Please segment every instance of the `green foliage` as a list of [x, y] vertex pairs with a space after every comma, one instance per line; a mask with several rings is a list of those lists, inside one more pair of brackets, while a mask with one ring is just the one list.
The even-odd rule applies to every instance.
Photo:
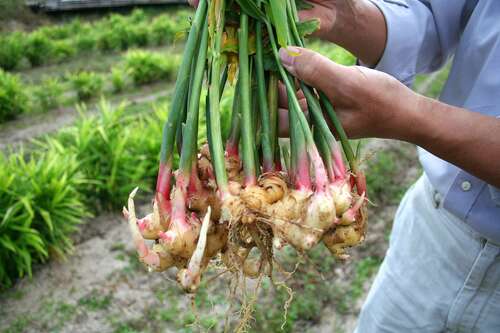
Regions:
[[127, 44], [126, 42], [127, 47], [146, 47], [149, 43], [149, 37], [150, 29], [149, 25], [150, 23], [146, 21], [141, 23], [136, 23], [132, 30], [130, 27], [127, 31], [128, 35]]
[[64, 88], [62, 84], [59, 79], [55, 78], [48, 77], [43, 79], [41, 83], [33, 88], [32, 92], [36, 106], [34, 109], [38, 112], [45, 112], [51, 109], [58, 107], [62, 103], [62, 99], [64, 91]]
[[76, 92], [79, 100], [86, 100], [96, 96], [102, 91], [103, 85], [103, 78], [99, 74], [92, 72], [83, 71], [78, 73], [70, 75], [69, 80], [73, 88]]
[[311, 43], [307, 43], [306, 46], [332, 60], [340, 64], [349, 66], [350, 65], [354, 65], [357, 59], [350, 53], [346, 50], [338, 46], [331, 43], [325, 43], [317, 41], [312, 41]]
[[158, 16], [160, 17], [155, 18], [151, 24], [150, 39], [154, 44], [159, 45], [170, 43], [174, 42], [175, 34], [178, 28], [176, 27], [175, 23], [169, 20], [162, 16]]
[[76, 46], [75, 48], [74, 42], [66, 40], [61, 40], [63, 41], [57, 41], [53, 42], [52, 49], [51, 59], [52, 59], [56, 62], [62, 62], [74, 57], [76, 55], [77, 51]]
[[79, 53], [80, 52], [88, 52], [92, 51], [97, 48], [98, 36], [96, 32], [89, 27], [85, 27], [74, 39], [75, 46]]
[[14, 75], [7, 73], [0, 69], [0, 123], [14, 118], [20, 114], [27, 111], [28, 107], [28, 99], [23, 87], [18, 77]]
[[125, 67], [135, 83], [139, 85], [150, 83], [163, 79], [171, 78], [173, 76], [178, 64], [178, 58], [174, 57], [167, 58], [159, 53], [157, 53], [139, 50], [135, 50], [127, 53], [125, 60]]
[[126, 49], [127, 45], [127, 23], [121, 15], [115, 15], [110, 16], [109, 23], [102, 27], [103, 29], [97, 40], [97, 49], [104, 51], [114, 51]]
[[10, 286], [15, 278], [31, 274], [32, 263], [44, 261], [51, 255], [64, 256], [72, 247], [69, 235], [76, 230], [77, 225], [81, 223], [83, 217], [88, 216], [82, 202], [78, 189], [85, 181], [78, 169], [79, 165], [74, 156], [61, 155], [53, 151], [41, 153], [30, 153], [26, 159], [22, 151], [11, 155], [7, 158], [0, 154], [0, 213], [0, 289]]
[[124, 50], [135, 47], [145, 47], [152, 44], [159, 45], [173, 42], [177, 33], [188, 28], [188, 18], [192, 11], [188, 10], [175, 11], [174, 13], [164, 14], [153, 17], [141, 10], [135, 10], [129, 15], [123, 15], [113, 14], [103, 19], [90, 23], [82, 23], [78, 18], [68, 23], [57, 25], [44, 26], [30, 33], [11, 33], [0, 36], [0, 68], [7, 70], [15, 69], [25, 57], [33, 67], [54, 62], [60, 62], [74, 57], [80, 53], [97, 49], [104, 52]]
[[[47, 145], [62, 154], [74, 156], [80, 163], [80, 169], [86, 177], [92, 180], [80, 188], [89, 206], [96, 210], [103, 208], [117, 208], [122, 206], [128, 195], [136, 185], [144, 189], [151, 189], [154, 177], [153, 165], [157, 166], [157, 156], [159, 149], [159, 142], [155, 146], [155, 151], [152, 156], [148, 156], [149, 150], [143, 149], [148, 146], [148, 140], [159, 141], [160, 133], [154, 133], [149, 128], [145, 128], [146, 122], [126, 114], [126, 109], [124, 105], [114, 108], [105, 102], [101, 102], [99, 116], [87, 116], [81, 111], [82, 117], [75, 126], [64, 129], [56, 136], [47, 140]], [[133, 120], [134, 125], [130, 125]]]
[[21, 61], [23, 57], [24, 48], [23, 37], [22, 33], [13, 33], [8, 36], [0, 36], [0, 69], [9, 70], [15, 69]]
[[53, 53], [54, 47], [54, 43], [44, 34], [40, 32], [35, 32], [28, 35], [26, 39], [26, 43], [24, 51], [26, 57], [29, 61], [33, 67], [41, 65], [48, 62], [51, 58]]
[[114, 67], [113, 69], [112, 67], [110, 79], [113, 87], [113, 91], [116, 93], [123, 91], [124, 88], [126, 83], [126, 75], [124, 71], [123, 71], [121, 67]]

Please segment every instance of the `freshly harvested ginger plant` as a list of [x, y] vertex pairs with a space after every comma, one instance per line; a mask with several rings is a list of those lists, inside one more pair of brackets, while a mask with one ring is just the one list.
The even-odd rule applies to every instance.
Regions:
[[[279, 62], [278, 46], [296, 45], [303, 46], [303, 36], [317, 28], [317, 21], [298, 22], [296, 0], [200, 0], [190, 31], [178, 75], [170, 113], [164, 128], [160, 162], [153, 213], [137, 220], [134, 209], [134, 190], [124, 211], [127, 217], [140, 260], [152, 270], [163, 271], [174, 266], [178, 268], [178, 282], [188, 292], [196, 291], [204, 271], [213, 259], [219, 258], [228, 271], [253, 278], [268, 275], [272, 278], [275, 250], [288, 244], [303, 254], [322, 242], [339, 260], [349, 258], [346, 249], [363, 241], [366, 227], [366, 207], [367, 203], [365, 178], [358, 165], [358, 152], [354, 153], [330, 102], [323, 93], [299, 82], [307, 100], [310, 122], [304, 115], [297, 100], [295, 81]], [[279, 79], [286, 86], [289, 100], [290, 155], [285, 153], [278, 143], [277, 127], [277, 100]], [[230, 135], [224, 139], [221, 134], [220, 99], [227, 86], [234, 86]], [[208, 144], [198, 148], [197, 142], [201, 92], [205, 83], [208, 91], [205, 109]], [[174, 172], [173, 157], [176, 151], [180, 151], [179, 168]], [[333, 130], [328, 127], [326, 117], [333, 123]], [[155, 244], [149, 247], [144, 240], [153, 240]], [[344, 163], [344, 155], [350, 167]]]

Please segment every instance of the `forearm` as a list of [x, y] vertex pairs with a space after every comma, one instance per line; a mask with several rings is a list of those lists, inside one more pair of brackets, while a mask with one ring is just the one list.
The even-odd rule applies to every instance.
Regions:
[[359, 1], [341, 0], [337, 6], [336, 18], [332, 30], [329, 34], [328, 39], [350, 51], [364, 63], [371, 66], [375, 65], [381, 57], [385, 48], [387, 37], [387, 30], [384, 16], [377, 6], [370, 1], [366, 0]]
[[405, 131], [399, 132], [400, 139], [414, 143], [441, 158], [455, 165], [494, 186], [500, 187], [500, 119], [494, 118], [442, 103], [419, 95], [413, 111], [409, 111], [410, 116], [405, 122]]

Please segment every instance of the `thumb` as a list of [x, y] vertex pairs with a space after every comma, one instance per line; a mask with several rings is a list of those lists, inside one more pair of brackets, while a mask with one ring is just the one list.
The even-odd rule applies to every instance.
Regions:
[[279, 52], [281, 61], [283, 65], [291, 74], [309, 85], [322, 91], [329, 95], [335, 95], [335, 88], [337, 83], [342, 82], [349, 78], [349, 68], [345, 66], [336, 63], [314, 51], [308, 49], [292, 46], [285, 48], [281, 48]]
[[188, 0], [188, 2], [192, 7], [197, 8], [199, 3], [199, 0]]

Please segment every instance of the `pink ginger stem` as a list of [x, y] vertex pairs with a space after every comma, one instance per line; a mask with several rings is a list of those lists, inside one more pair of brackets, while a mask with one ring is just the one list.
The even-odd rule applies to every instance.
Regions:
[[304, 152], [299, 153], [296, 173], [294, 179], [295, 184], [297, 189], [302, 191], [305, 190], [311, 190], [312, 187], [311, 182], [309, 166], [309, 161], [308, 156], [306, 151], [302, 151]]
[[332, 157], [334, 172], [337, 179], [345, 179], [347, 172], [347, 170], [345, 164], [343, 160], [341, 151], [340, 150], [337, 142], [335, 140], [335, 143], [333, 149]]
[[280, 159], [278, 158], [276, 158], [275, 163], [275, 171], [279, 172], [282, 171], [283, 171], [283, 167]]
[[170, 193], [172, 177], [172, 171], [171, 160], [166, 163], [160, 163], [159, 170], [157, 178], [156, 191], [165, 201], [170, 201]]
[[308, 149], [315, 173], [315, 180], [316, 192], [321, 192], [325, 191], [328, 184], [329, 183], [327, 173], [324, 164], [318, 151], [316, 145], [309, 145]]
[[172, 205], [172, 220], [171, 227], [174, 226], [180, 230], [185, 230], [189, 229], [190, 225], [187, 221], [186, 211], [187, 189], [188, 186], [187, 179], [189, 179], [189, 174], [179, 173], [179, 174], [176, 180], [176, 186], [174, 192], [173, 200]]
[[239, 158], [239, 151], [238, 142], [236, 142], [231, 138], [227, 140], [226, 147], [226, 156], [229, 157], [235, 157]]
[[367, 189], [366, 182], [366, 178], [364, 173], [360, 171], [359, 170], [355, 176], [357, 178], [355, 179], [357, 191], [358, 195], [362, 195], [365, 196], [366, 194]]

